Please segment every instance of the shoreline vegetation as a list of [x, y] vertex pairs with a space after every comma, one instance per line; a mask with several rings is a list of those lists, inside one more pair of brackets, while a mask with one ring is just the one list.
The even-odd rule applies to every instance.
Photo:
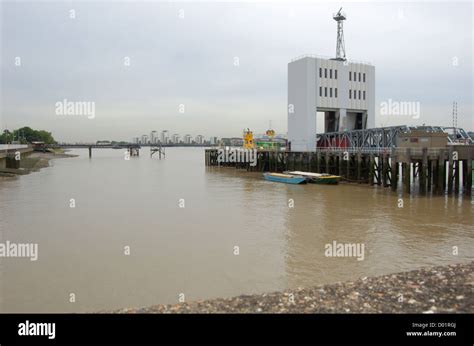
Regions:
[[14, 177], [18, 175], [26, 175], [31, 173], [36, 172], [43, 168], [49, 167], [49, 161], [53, 159], [75, 157], [79, 155], [68, 154], [62, 149], [55, 149], [48, 152], [33, 152], [26, 157], [20, 160], [20, 169], [0, 169], [0, 179], [5, 178], [10, 178]]
[[205, 300], [200, 300], [169, 305], [157, 305], [141, 308], [128, 308], [98, 313], [474, 313], [474, 262], [423, 268], [410, 271], [372, 277], [366, 277], [353, 281], [321, 285], [310, 288], [300, 288], [278, 292]]

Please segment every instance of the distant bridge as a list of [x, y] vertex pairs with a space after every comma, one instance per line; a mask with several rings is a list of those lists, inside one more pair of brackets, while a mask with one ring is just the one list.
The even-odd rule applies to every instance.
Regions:
[[[145, 144], [123, 143], [110, 144], [84, 143], [68, 144], [70, 143], [62, 143], [49, 145], [44, 146], [44, 149], [48, 148], [52, 149], [59, 148], [68, 149], [77, 148], [83, 148], [88, 149], [89, 153], [89, 157], [92, 157], [92, 149], [125, 149], [129, 152], [130, 156], [139, 156], [139, 150], [143, 147], [150, 147], [151, 157], [156, 152], [160, 153], [159, 157], [161, 158], [164, 153], [161, 148], [166, 147], [209, 147], [209, 145], [199, 144], [163, 144], [165, 145], [157, 144]], [[156, 148], [160, 148], [158, 151]]]
[[80, 144], [74, 144], [63, 143], [59, 144], [56, 144], [46, 145], [46, 147], [51, 148], [82, 148], [107, 149], [124, 148], [128, 149], [129, 148], [140, 148], [140, 145], [136, 144], [113, 144], [115, 145], [109, 144], [92, 144], [94, 143], [88, 144], [84, 143]]
[[165, 147], [209, 147], [212, 145], [206, 144], [140, 144], [132, 143], [112, 144], [80, 143], [75, 144], [69, 143], [61, 143], [57, 144], [47, 145], [48, 148], [84, 148], [105, 149], [136, 148], [140, 149], [142, 147], [160, 147], [158, 146]]

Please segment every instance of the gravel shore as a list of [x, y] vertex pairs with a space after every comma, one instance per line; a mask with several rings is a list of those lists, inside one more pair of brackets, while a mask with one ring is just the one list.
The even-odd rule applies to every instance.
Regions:
[[474, 262], [464, 264], [458, 264], [428, 268], [375, 277], [363, 278], [356, 281], [322, 285], [310, 288], [300, 288], [278, 292], [255, 295], [242, 295], [237, 297], [190, 302], [172, 305], [159, 305], [143, 308], [127, 308], [112, 312], [117, 313], [474, 313]]

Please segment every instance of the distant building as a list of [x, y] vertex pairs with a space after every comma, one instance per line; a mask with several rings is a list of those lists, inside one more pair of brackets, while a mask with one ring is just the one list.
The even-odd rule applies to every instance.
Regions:
[[233, 146], [237, 146], [242, 147], [244, 142], [243, 138], [239, 137], [233, 137], [235, 138], [230, 138], [230, 145]]
[[191, 144], [191, 142], [192, 138], [190, 134], [188, 134], [184, 136], [184, 143], [187, 144]]
[[167, 130], [163, 130], [161, 133], [161, 137], [160, 140], [162, 144], [167, 144], [168, 140], [168, 132]]
[[216, 145], [218, 142], [218, 138], [216, 137], [210, 137], [209, 144], [212, 145]]
[[424, 148], [435, 148], [446, 147], [448, 143], [448, 134], [444, 132], [438, 132], [416, 131], [399, 134], [397, 138], [397, 147]]
[[179, 144], [180, 135], [179, 134], [175, 134], [172, 136], [172, 140], [174, 144]]
[[154, 131], [151, 131], [150, 136], [150, 142], [151, 144], [155, 144], [158, 143], [159, 139], [158, 136], [158, 132], [156, 130], [152, 130]]
[[197, 135], [195, 139], [195, 143], [198, 144], [203, 144], [203, 138], [205, 138], [201, 135]]

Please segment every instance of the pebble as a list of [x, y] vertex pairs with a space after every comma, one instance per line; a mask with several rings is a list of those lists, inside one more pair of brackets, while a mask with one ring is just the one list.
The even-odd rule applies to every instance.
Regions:
[[[397, 273], [375, 277], [365, 277], [355, 281], [329, 284], [305, 288], [299, 288], [287, 291], [249, 295], [243, 295], [231, 298], [221, 298], [170, 305], [158, 305], [142, 308], [125, 308], [114, 311], [106, 311], [106, 313], [238, 313], [314, 313], [422, 313], [430, 314], [435, 313], [474, 313], [474, 295], [470, 284], [474, 276], [474, 262]], [[399, 301], [399, 295], [409, 298], [407, 305]], [[294, 294], [294, 304], [288, 304], [288, 294]], [[414, 290], [417, 294], [416, 299], [412, 298]]]

